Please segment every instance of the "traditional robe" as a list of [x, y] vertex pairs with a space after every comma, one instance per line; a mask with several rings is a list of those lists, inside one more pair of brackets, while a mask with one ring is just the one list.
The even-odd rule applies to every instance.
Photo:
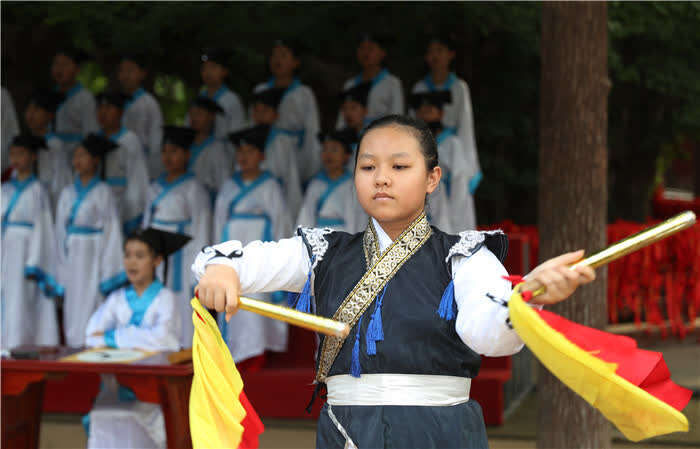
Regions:
[[99, 126], [97, 122], [97, 108], [94, 96], [78, 82], [70, 89], [65, 94], [64, 100], [56, 110], [54, 132], [64, 143], [64, 148], [67, 160], [70, 163], [73, 151], [88, 134], [99, 131]]
[[[278, 107], [278, 119], [274, 127], [297, 139], [297, 165], [301, 182], [305, 184], [320, 168], [320, 148], [317, 136], [320, 130], [320, 122], [317, 101], [311, 88], [301, 83], [296, 77], [287, 88]], [[255, 88], [253, 92], [257, 93], [275, 87], [275, 80], [271, 78], [268, 82], [259, 84]]]
[[[385, 116], [395, 114], [404, 114], [404, 100], [401, 81], [386, 69], [382, 69], [371, 81], [372, 85], [368, 97], [366, 124]], [[343, 91], [351, 88], [363, 82], [362, 74], [345, 81]], [[344, 129], [346, 125], [341, 113], [339, 113], [336, 126], [337, 129]]]
[[91, 315], [108, 294], [126, 282], [126, 276], [123, 270], [123, 254], [121, 225], [112, 191], [106, 183], [95, 177], [84, 187], [77, 177], [75, 183], [64, 188], [59, 199], [56, 215], [56, 243], [58, 247], [58, 271], [60, 284], [65, 287], [64, 306], [64, 329], [67, 346], [83, 346], [85, 342], [85, 327]]
[[[439, 379], [467, 381], [478, 374], [480, 355], [505, 356], [519, 351], [524, 344], [509, 326], [506, 303], [511, 293], [510, 283], [502, 278], [506, 271], [501, 263], [507, 252], [507, 238], [500, 232], [465, 231], [459, 235], [450, 235], [430, 227], [422, 214], [394, 243], [374, 219], [364, 233], [351, 234], [323, 229], [300, 229], [297, 237], [268, 243], [253, 242], [244, 247], [236, 240], [205, 248], [195, 261], [192, 269], [201, 277], [207, 264], [227, 264], [239, 273], [242, 294], [280, 289], [300, 292], [310, 283], [313, 294], [311, 306], [319, 316], [331, 317], [339, 313], [352, 327], [349, 338], [322, 337], [318, 360], [317, 381], [333, 385], [338, 380], [356, 379], [359, 390], [354, 395], [329, 387], [329, 401], [342, 392], [352, 402], [356, 395], [373, 402], [373, 395], [362, 391], [360, 379], [365, 375], [434, 376]], [[359, 447], [439, 448], [445, 447], [482, 448], [488, 446], [481, 410], [475, 400], [468, 400], [468, 390], [459, 392], [461, 401], [441, 405], [325, 405], [318, 422], [317, 448], [344, 448], [348, 441], [340, 429]], [[374, 321], [384, 331], [379, 335], [368, 332]]]
[[352, 172], [346, 172], [335, 180], [330, 179], [325, 171], [320, 171], [311, 181], [306, 191], [302, 207], [298, 215], [297, 222], [298, 226], [313, 227], [324, 227], [353, 233], [362, 230], [367, 222], [367, 215], [358, 203], [354, 188]]
[[19, 134], [20, 130], [16, 112], [12, 98], [8, 90], [3, 86], [1, 89], [1, 94], [0, 103], [1, 107], [0, 142], [0, 158], [1, 162], [0, 171], [4, 171], [8, 167], [9, 157], [9, 147], [12, 140], [15, 136]]
[[[187, 235], [192, 238], [185, 247], [168, 257], [168, 277], [164, 283], [175, 295], [176, 307], [181, 320], [179, 339], [180, 345], [184, 348], [191, 348], [194, 329], [192, 324], [190, 300], [193, 296], [194, 280], [190, 268], [190, 263], [199, 251], [210, 239], [212, 214], [209, 195], [206, 190], [191, 173], [187, 173], [169, 183], [164, 176], [151, 183], [148, 194], [148, 205], [144, 215], [143, 228], [152, 227]], [[162, 263], [157, 271], [159, 279], [163, 279]]]
[[[87, 346], [92, 347], [106, 346], [110, 347], [154, 351], [176, 351], [179, 347], [179, 326], [181, 322], [173, 293], [156, 280], [139, 296], [131, 286], [114, 291], [91, 317], [85, 331]], [[137, 401], [132, 391], [118, 385], [113, 375], [103, 375], [101, 390], [93, 408], [89, 414], [89, 429], [88, 448], [165, 448], [166, 440], [164, 419], [160, 405]], [[94, 336], [95, 333], [103, 333], [103, 336]]]
[[58, 324], [54, 299], [64, 295], [63, 287], [58, 283], [55, 271], [56, 267], [56, 253], [55, 238], [48, 193], [33, 174], [22, 182], [14, 179], [2, 185], [2, 281], [0, 285], [2, 308], [2, 349], [10, 349], [25, 345], [57, 345], [59, 337]]
[[130, 100], [125, 104], [123, 112], [122, 121], [123, 126], [133, 132], [139, 139], [143, 148], [148, 167], [149, 179], [157, 178], [163, 170], [161, 159], [161, 151], [163, 119], [159, 103], [153, 95], [140, 87], [132, 96]]
[[213, 134], [199, 144], [193, 144], [190, 148], [190, 158], [188, 164], [188, 170], [194, 173], [197, 179], [206, 189], [210, 196], [211, 205], [213, 204], [220, 185], [233, 173], [233, 165], [232, 156], [229, 152], [225, 151], [225, 146], [223, 141]]
[[263, 169], [268, 171], [281, 181], [282, 188], [286, 198], [287, 210], [293, 214], [301, 207], [302, 198], [301, 183], [299, 172], [297, 157], [297, 139], [280, 129], [275, 127], [271, 127], [266, 143], [264, 151], [265, 155], [265, 159], [261, 165]]
[[[292, 230], [292, 223], [284, 204], [284, 198], [278, 182], [269, 172], [263, 172], [256, 180], [244, 181], [238, 173], [224, 183], [216, 201], [214, 224], [214, 241], [224, 241], [234, 238], [246, 243], [258, 240], [270, 241], [290, 235]], [[229, 347], [234, 360], [238, 362], [264, 353], [265, 350], [285, 351], [287, 343], [287, 327], [286, 323], [266, 318], [250, 312], [240, 311], [227, 323], [224, 319], [224, 314], [219, 314], [219, 323], [222, 329], [222, 335]], [[258, 294], [250, 296], [261, 300], [280, 302], [285, 296], [277, 292], [276, 294]]]
[[64, 143], [53, 133], [48, 133], [43, 137], [46, 139], [47, 149], [38, 151], [38, 175], [39, 179], [46, 188], [50, 198], [51, 210], [55, 211], [59, 196], [64, 187], [70, 184], [72, 180], [72, 171], [71, 167], [67, 162], [65, 156]]

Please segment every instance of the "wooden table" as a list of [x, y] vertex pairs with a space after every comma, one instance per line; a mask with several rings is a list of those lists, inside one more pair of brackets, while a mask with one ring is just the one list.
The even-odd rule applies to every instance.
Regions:
[[0, 373], [2, 384], [2, 448], [38, 448], [42, 401], [45, 380], [50, 376], [61, 375], [72, 373], [115, 374], [119, 383], [132, 389], [138, 399], [142, 401], [160, 404], [164, 415], [168, 448], [192, 448], [190, 433], [188, 411], [189, 399], [193, 370], [191, 363], [183, 364], [173, 364], [169, 362], [168, 353], [159, 353], [137, 361], [125, 363], [95, 363], [67, 361], [59, 360], [83, 350], [74, 348], [38, 348], [39, 358], [32, 359], [3, 358], [0, 362]]

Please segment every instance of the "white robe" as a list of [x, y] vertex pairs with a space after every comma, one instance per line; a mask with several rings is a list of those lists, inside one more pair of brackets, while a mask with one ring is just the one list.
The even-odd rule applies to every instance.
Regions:
[[331, 180], [324, 170], [312, 179], [305, 193], [303, 204], [297, 219], [297, 225], [307, 227], [324, 227], [354, 233], [364, 230], [367, 224], [368, 217], [358, 202], [354, 187], [352, 172], [345, 172], [339, 179]]
[[[264, 172], [257, 180], [244, 182], [237, 173], [223, 184], [216, 200], [213, 241], [223, 241], [233, 238], [246, 242], [258, 240], [269, 241], [291, 235], [292, 224], [284, 204], [284, 198], [277, 180], [268, 172]], [[228, 345], [234, 360], [238, 362], [264, 353], [265, 350], [285, 351], [287, 344], [287, 327], [286, 323], [266, 318], [251, 312], [240, 311], [226, 324], [223, 313], [219, 315], [219, 324], [222, 329], [222, 334]], [[281, 301], [285, 295], [279, 293], [254, 295], [250, 297], [267, 301]]]
[[287, 210], [294, 214], [298, 211], [302, 201], [301, 183], [300, 178], [297, 157], [297, 139], [276, 127], [272, 127], [264, 150], [265, 158], [261, 166], [262, 170], [267, 170], [280, 180], [282, 185], [283, 190], [286, 194], [287, 206]]
[[122, 126], [120, 131], [108, 138], [120, 146], [106, 155], [105, 181], [112, 188], [124, 233], [126, 236], [139, 227], [143, 219], [143, 214], [146, 204], [146, 197], [149, 181], [145, 157], [140, 140], [135, 134]]
[[75, 183], [66, 187], [60, 196], [56, 214], [56, 240], [58, 247], [58, 270], [60, 284], [65, 287], [64, 306], [64, 329], [67, 346], [81, 346], [85, 344], [85, 327], [90, 317], [106, 295], [126, 282], [126, 276], [123, 270], [123, 254], [121, 226], [113, 194], [109, 186], [96, 177], [83, 188], [78, 178]]
[[63, 288], [58, 283], [55, 271], [56, 267], [55, 239], [48, 194], [34, 175], [22, 182], [15, 179], [2, 185], [2, 272], [0, 286], [1, 295], [2, 339], [2, 349], [11, 349], [23, 345], [56, 345], [59, 341], [58, 323], [54, 298], [63, 295]]
[[213, 204], [215, 198], [219, 188], [224, 181], [230, 176], [233, 171], [233, 161], [231, 152], [227, 151], [224, 142], [213, 134], [199, 144], [193, 144], [190, 148], [190, 158], [188, 164], [188, 170], [194, 173], [197, 179], [206, 189], [210, 196], [210, 204]]
[[[436, 86], [433, 82], [430, 74], [413, 86], [412, 93], [418, 93], [443, 90], [450, 90], [452, 97], [452, 102], [444, 106], [443, 124], [454, 131], [460, 139], [462, 148], [465, 153], [469, 170], [468, 174], [471, 184], [470, 188], [471, 194], [475, 191], [482, 177], [475, 138], [472, 107], [468, 85], [465, 81], [457, 77], [451, 72], [444, 85]], [[414, 111], [410, 111], [413, 116]]]
[[[190, 172], [169, 183], [164, 176], [150, 184], [148, 195], [148, 204], [144, 214], [143, 227], [152, 226], [156, 228], [188, 235], [192, 238], [183, 248], [168, 258], [168, 278], [164, 284], [174, 293], [176, 306], [182, 321], [178, 340], [183, 348], [191, 348], [194, 329], [191, 317], [191, 301], [195, 281], [189, 269], [189, 263], [210, 239], [212, 214], [209, 195], [206, 190]], [[157, 271], [159, 279], [163, 279], [162, 264]]]
[[[404, 114], [404, 100], [401, 81], [386, 69], [382, 69], [371, 81], [372, 85], [368, 95], [366, 124], [385, 116], [395, 114]], [[361, 74], [346, 81], [343, 87], [344, 91], [353, 87], [363, 82]], [[342, 129], [347, 126], [341, 113], [339, 111], [336, 129]]]
[[[317, 137], [320, 130], [320, 118], [316, 98], [311, 88], [301, 83], [296, 77], [293, 82], [287, 88], [278, 107], [278, 119], [275, 126], [297, 139], [297, 165], [302, 183], [306, 182], [321, 168], [320, 157], [320, 145]], [[257, 93], [274, 87], [275, 80], [271, 79], [267, 82], [258, 84], [253, 91]]]
[[38, 175], [39, 179], [47, 190], [50, 198], [51, 210], [55, 212], [59, 196], [64, 187], [71, 183], [72, 179], [72, 171], [71, 167], [67, 162], [65, 156], [64, 144], [54, 133], [47, 133], [44, 137], [47, 143], [47, 149], [38, 151]]
[[153, 95], [140, 87], [133, 95], [130, 101], [128, 101], [124, 107], [122, 122], [123, 126], [133, 132], [139, 139], [142, 145], [148, 165], [148, 171], [150, 179], [156, 178], [162, 173], [163, 169], [161, 158], [161, 149], [163, 129], [163, 118], [159, 103]]
[[78, 82], [75, 86], [68, 90], [65, 94], [65, 98], [56, 111], [55, 120], [54, 132], [64, 143], [67, 161], [71, 164], [72, 152], [89, 133], [97, 132], [100, 129], [97, 121], [97, 110], [96, 101], [93, 95]]
[[19, 134], [20, 129], [14, 104], [11, 96], [8, 90], [3, 86], [1, 89], [0, 108], [1, 106], [0, 131], [0, 148], [1, 152], [0, 157], [1, 163], [0, 168], [3, 172], [9, 165], [9, 147], [12, 140], [15, 136]]
[[450, 129], [445, 129], [437, 136], [438, 150], [438, 157], [442, 171], [441, 183], [438, 189], [444, 190], [444, 199], [430, 198], [431, 213], [440, 214], [444, 212], [448, 221], [441, 224], [435, 223], [442, 231], [454, 234], [462, 230], [472, 230], [476, 228], [475, 208], [473, 198], [469, 190], [469, 183], [471, 170], [460, 140]]
[[[90, 318], [85, 331], [87, 346], [92, 347], [106, 346], [131, 349], [141, 349], [149, 351], [173, 351], [179, 348], [178, 340], [180, 319], [173, 293], [158, 282], [153, 282], [139, 297], [131, 287], [122, 288], [110, 294], [106, 300]], [[88, 442], [88, 448], [165, 448], [166, 443], [165, 424], [160, 405], [137, 401], [128, 389], [121, 391], [114, 375], [103, 375], [101, 390], [89, 415], [90, 427]], [[92, 336], [101, 332], [105, 336]]]

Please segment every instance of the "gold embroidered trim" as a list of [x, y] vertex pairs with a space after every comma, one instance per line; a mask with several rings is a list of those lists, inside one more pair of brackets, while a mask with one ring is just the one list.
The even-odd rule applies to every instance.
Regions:
[[[364, 312], [371, 304], [378, 294], [401, 267], [428, 239], [433, 234], [424, 212], [380, 255], [378, 241], [371, 219], [363, 237], [363, 246], [367, 262], [368, 269], [361, 279], [347, 296], [334, 314], [333, 319], [346, 323], [352, 328]], [[320, 382], [325, 382], [326, 377], [344, 342], [344, 338], [327, 336], [324, 340], [322, 347], [316, 379]]]

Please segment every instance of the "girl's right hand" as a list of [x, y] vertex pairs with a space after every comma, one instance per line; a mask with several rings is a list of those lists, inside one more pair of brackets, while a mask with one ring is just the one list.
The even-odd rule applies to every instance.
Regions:
[[207, 308], [216, 310], [218, 312], [226, 312], [226, 321], [229, 321], [232, 316], [237, 312], [239, 305], [240, 283], [239, 277], [236, 271], [229, 266], [218, 264], [207, 265], [204, 275], [200, 279], [199, 283], [195, 287], [195, 295], [203, 306]]

